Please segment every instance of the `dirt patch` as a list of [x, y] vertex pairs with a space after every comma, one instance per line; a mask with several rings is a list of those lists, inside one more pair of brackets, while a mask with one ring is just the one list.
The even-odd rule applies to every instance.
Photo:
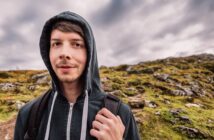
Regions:
[[14, 130], [16, 119], [16, 117], [14, 117], [14, 118], [6, 122], [0, 123], [0, 140], [13, 140]]

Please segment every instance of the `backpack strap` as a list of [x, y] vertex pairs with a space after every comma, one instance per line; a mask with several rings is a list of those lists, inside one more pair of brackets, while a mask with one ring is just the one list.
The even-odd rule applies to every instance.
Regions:
[[109, 95], [108, 93], [104, 99], [104, 107], [105, 107], [109, 110], [115, 115], [119, 114], [118, 113], [121, 102], [122, 101], [118, 98], [110, 94]]
[[31, 109], [30, 114], [28, 119], [27, 130], [24, 137], [24, 140], [35, 140], [37, 135], [40, 123], [42, 118], [42, 113], [43, 115], [44, 110], [48, 103], [48, 100], [50, 96], [52, 89], [49, 89], [49, 90], [45, 92], [42, 96], [40, 96], [34, 104]]

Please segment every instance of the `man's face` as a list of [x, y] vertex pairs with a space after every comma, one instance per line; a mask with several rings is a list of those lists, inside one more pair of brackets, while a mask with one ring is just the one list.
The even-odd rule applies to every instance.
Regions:
[[51, 34], [50, 45], [50, 56], [49, 54], [51, 64], [54, 71], [61, 82], [71, 83], [73, 82], [77, 82], [84, 71], [87, 59], [87, 52], [83, 38], [78, 34], [74, 32], [62, 32], [56, 29], [54, 30], [53, 30]]

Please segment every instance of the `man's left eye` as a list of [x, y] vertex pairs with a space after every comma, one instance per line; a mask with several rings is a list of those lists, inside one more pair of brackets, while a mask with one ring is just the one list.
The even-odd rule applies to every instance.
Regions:
[[73, 43], [72, 46], [76, 48], [82, 48], [84, 46], [80, 43]]
[[81, 47], [81, 44], [77, 43], [74, 45], [77, 47]]

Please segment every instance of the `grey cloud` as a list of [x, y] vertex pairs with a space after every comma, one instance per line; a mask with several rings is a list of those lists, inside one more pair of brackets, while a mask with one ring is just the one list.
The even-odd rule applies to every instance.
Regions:
[[[125, 18], [123, 17], [132, 10], [139, 4], [143, 4], [143, 2], [139, 0], [113, 0], [103, 9], [101, 9], [92, 15], [91, 19], [96, 25], [105, 26], [112, 24], [121, 20], [121, 18]], [[130, 19], [126, 17], [128, 21]]]
[[[190, 26], [195, 23], [202, 23], [206, 27], [202, 34], [205, 35], [207, 35], [202, 39], [206, 39], [210, 34], [205, 34], [207, 33], [206, 32], [210, 33], [210, 32], [213, 32], [213, 27], [212, 23], [214, 22], [214, 1], [212, 0], [202, 0], [204, 1], [198, 0], [189, 0], [188, 4], [187, 5], [182, 12], [183, 12], [183, 17], [175, 23], [167, 26], [166, 27], [162, 29], [162, 31], [155, 35], [157, 36], [154, 37], [158, 38], [162, 37], [168, 33], [174, 34], [175, 35], [187, 27]], [[176, 20], [176, 14], [175, 17], [172, 18], [172, 20]]]
[[[162, 57], [168, 57], [169, 54], [173, 55], [184, 56], [193, 53], [197, 53], [213, 49], [214, 28], [212, 24], [214, 23], [214, 0], [182, 0], [176, 1], [160, 0], [153, 2], [149, 0], [112, 0], [102, 8], [95, 4], [97, 10], [85, 9], [79, 9], [79, 12], [86, 13], [89, 17], [84, 18], [89, 19], [89, 23], [92, 23], [93, 29], [96, 33], [96, 38], [99, 49], [98, 49], [102, 55], [108, 57], [100, 57], [101, 65], [117, 65], [122, 63], [131, 62], [137, 63], [138, 61], [153, 60]], [[17, 50], [23, 50], [23, 52], [15, 50], [15, 52], [11, 52], [10, 58], [6, 58], [9, 56], [1, 52], [1, 56], [5, 56], [4, 62], [0, 64], [0, 67], [8, 67], [12, 65], [25, 65], [29, 67], [33, 67], [28, 61], [38, 61], [38, 69], [41, 57], [40, 59], [39, 53], [33, 57], [30, 57], [24, 53], [28, 54], [38, 48], [38, 43], [43, 24], [48, 18], [64, 10], [68, 9], [72, 10], [73, 8], [68, 6], [68, 3], [52, 0], [44, 1], [40, 0], [32, 2], [27, 0], [22, 0], [23, 2], [22, 7], [16, 10], [18, 3], [14, 2], [14, 9], [18, 14], [5, 20], [3, 24], [1, 22], [1, 27], [6, 34], [0, 39], [0, 51], [3, 52], [5, 51], [9, 54], [11, 48], [15, 45]], [[204, 29], [185, 39], [195, 38], [201, 42], [202, 46], [195, 46], [194, 50], [180, 51], [168, 48], [170, 44], [162, 42], [163, 37], [169, 33], [173, 35], [175, 39], [175, 43], [183, 40], [177, 40], [178, 34], [180, 33], [188, 27], [197, 23], [201, 23], [204, 27]], [[156, 20], [162, 18], [160, 13], [169, 5], [171, 5], [175, 7], [184, 3], [188, 4], [182, 9], [181, 13], [175, 12], [170, 13], [165, 22]], [[30, 35], [21, 35], [16, 29], [28, 23], [33, 23], [34, 25]], [[177, 16], [179, 14], [183, 17], [178, 20]], [[160, 44], [154, 44], [150, 42], [160, 42]], [[159, 27], [159, 22], [163, 25]], [[21, 57], [17, 56], [21, 54], [23, 55]], [[148, 30], [146, 26], [150, 26]], [[76, 3], [73, 0], [71, 3]]]

